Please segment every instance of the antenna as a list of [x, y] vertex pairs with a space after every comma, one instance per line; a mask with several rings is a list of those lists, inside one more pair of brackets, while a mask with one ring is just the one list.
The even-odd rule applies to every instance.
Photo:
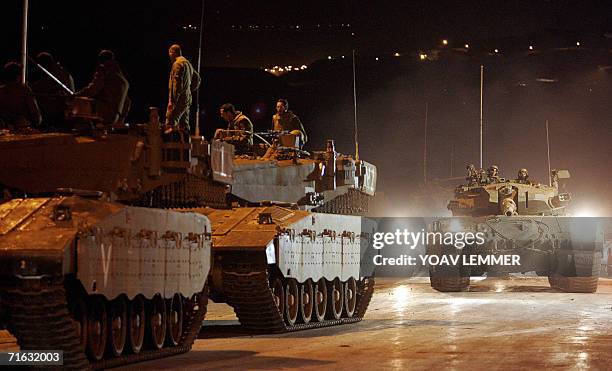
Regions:
[[26, 83], [27, 59], [27, 53], [28, 45], [27, 47], [28, 33], [28, 11], [29, 9], [28, 0], [23, 0], [22, 28], [22, 41], [21, 62], [22, 66], [21, 79], [21, 83], [24, 84]]
[[552, 184], [551, 171], [550, 149], [549, 134], [549, 123], [547, 119], [545, 124], [546, 128], [546, 132], [547, 150], [548, 172], [549, 182], [549, 186], [553, 185]]
[[483, 166], [483, 91], [484, 71], [484, 67], [482, 64], [480, 67], [480, 167], [482, 170]]
[[424, 184], [427, 184], [427, 139], [428, 117], [428, 102], [425, 102], [425, 110], [424, 131], [424, 138], [423, 159], [423, 176]]
[[[198, 52], [197, 73], [201, 76], [200, 70], [201, 72], [202, 52], [203, 37], [204, 27], [204, 10], [205, 0], [202, 0], [201, 12], [199, 41]], [[200, 89], [197, 89], [196, 94], [196, 119], [195, 132], [195, 136], [200, 136]]]
[[355, 52], [355, 48], [352, 51], [352, 64], [353, 82], [353, 86], [354, 120], [354, 129], [355, 151], [355, 160], [359, 162], [359, 154], [358, 135], [357, 112], [357, 104], [356, 81], [356, 71]]

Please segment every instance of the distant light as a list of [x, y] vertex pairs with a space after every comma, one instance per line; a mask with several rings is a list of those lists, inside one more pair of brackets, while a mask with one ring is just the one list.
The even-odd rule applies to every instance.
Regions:
[[534, 50], [534, 48], [531, 44], [529, 47], [529, 50]]
[[469, 44], [465, 43], [467, 44], [464, 44], [464, 48], [469, 49], [470, 45], [469, 47]]
[[355, 36], [355, 33], [353, 32], [351, 32], [351, 36]]
[[278, 69], [280, 72], [284, 71], [284, 69], [282, 67]]
[[305, 65], [303, 65], [299, 68], [303, 69], [307, 69], [307, 66]]
[[343, 55], [340, 57], [343, 59], [346, 57]]
[[395, 52], [394, 55], [395, 57], [399, 57], [400, 55], [400, 53], [399, 52]]
[[423, 53], [420, 53], [419, 56], [420, 60], [425, 60], [427, 58], [427, 54]]
[[270, 70], [267, 68], [265, 68], [264, 71], [267, 72]]
[[495, 48], [497, 49], [494, 49], [495, 54], [496, 53], [499, 53], [499, 49]]
[[296, 29], [299, 29], [301, 27], [298, 25], [296, 25]]
[[442, 42], [442, 44], [446, 46], [447, 44], [448, 46], [448, 40], [447, 39], [443, 39]]
[[376, 57], [375, 60], [378, 61], [379, 61], [379, 57]]
[[288, 65], [287, 68], [290, 69], [294, 66], [291, 65]]
[[332, 59], [332, 56], [328, 56], [327, 59], [330, 60]]
[[580, 46], [582, 44], [580, 42], [576, 42], [576, 46]]

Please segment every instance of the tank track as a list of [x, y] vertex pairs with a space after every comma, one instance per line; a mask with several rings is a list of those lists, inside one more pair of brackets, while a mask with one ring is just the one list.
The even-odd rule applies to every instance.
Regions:
[[362, 281], [358, 281], [357, 304], [354, 316], [350, 318], [343, 318], [336, 320], [326, 320], [322, 322], [299, 323], [292, 326], [286, 324], [281, 313], [274, 300], [273, 294], [268, 281], [268, 272], [255, 265], [249, 266], [241, 265], [239, 270], [223, 272], [223, 285], [227, 303], [232, 306], [242, 326], [249, 330], [260, 333], [281, 333], [353, 323], [361, 321], [366, 311], [374, 291], [374, 278], [368, 278]]
[[566, 277], [559, 275], [553, 275], [548, 277], [549, 283], [551, 287], [561, 290], [565, 292], [578, 293], [595, 293], [597, 290], [599, 277]]
[[198, 335], [204, 317], [207, 309], [208, 287], [205, 287], [198, 297], [197, 309], [191, 311], [190, 316], [185, 316], [186, 324], [179, 345], [158, 350], [144, 350], [137, 354], [129, 354], [92, 363], [88, 360], [78, 334], [78, 325], [69, 312], [66, 291], [63, 282], [35, 285], [24, 285], [7, 290], [2, 297], [2, 304], [9, 311], [9, 319], [7, 328], [16, 338], [21, 349], [28, 350], [48, 349], [51, 343], [54, 350], [64, 350], [64, 365], [58, 368], [69, 370], [105, 369], [122, 365], [165, 357], [189, 351]]
[[366, 215], [369, 211], [369, 202], [372, 196], [363, 193], [355, 189], [349, 188], [347, 193], [339, 196], [324, 204], [313, 209], [314, 212], [348, 215]]
[[470, 277], [432, 277], [430, 274], [430, 281], [431, 287], [438, 291], [443, 292], [455, 292], [468, 291], [470, 284]]

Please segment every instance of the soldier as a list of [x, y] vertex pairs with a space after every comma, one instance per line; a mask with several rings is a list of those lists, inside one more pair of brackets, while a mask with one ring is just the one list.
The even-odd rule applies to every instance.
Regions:
[[199, 74], [194, 69], [190, 62], [182, 55], [182, 51], [180, 45], [174, 44], [169, 49], [169, 56], [173, 64], [170, 74], [169, 81], [169, 96], [166, 114], [166, 133], [169, 133], [173, 128], [180, 128], [189, 131], [189, 121], [190, 107], [192, 103], [192, 93], [199, 88], [201, 81]]
[[526, 168], [521, 168], [518, 172], [517, 178], [517, 182], [519, 183], [526, 184], [531, 184], [531, 183], [528, 179], [529, 177], [528, 172]]
[[214, 139], [222, 140], [234, 143], [244, 148], [241, 149], [250, 148], [253, 144], [253, 126], [249, 118], [235, 109], [234, 105], [230, 103], [225, 103], [220, 108], [220, 115], [228, 124], [227, 130], [219, 129], [216, 131]]
[[88, 86], [79, 91], [76, 95], [94, 99], [96, 103], [96, 112], [102, 119], [104, 124], [111, 125], [118, 123], [123, 118], [127, 115], [127, 110], [129, 106], [127, 95], [129, 84], [127, 80], [124, 76], [118, 63], [117, 63], [113, 52], [109, 50], [102, 50], [98, 56], [98, 65], [92, 81]]
[[26, 128], [32, 126], [39, 126], [41, 122], [41, 114], [37, 102], [33, 93], [29, 86], [21, 83], [22, 66], [18, 63], [14, 62], [9, 62], [4, 67], [3, 71], [5, 84], [0, 86], [0, 127], [15, 128]]
[[[45, 124], [56, 126], [61, 125], [64, 119], [64, 113], [66, 106], [66, 97], [70, 94], [49, 76], [45, 73], [41, 72], [41, 78], [32, 84], [32, 89], [36, 96], [42, 112]], [[50, 53], [42, 52], [37, 55], [36, 59], [37, 63], [45, 69], [71, 91], [75, 90], [74, 80], [70, 73], [65, 70], [54, 58]]]
[[499, 182], [499, 169], [497, 165], [491, 165], [487, 170], [487, 183], [494, 183]]
[[474, 164], [469, 164], [465, 167], [468, 173], [468, 177], [466, 179], [467, 183], [468, 181], [468, 186], [473, 186], [477, 184], [478, 184], [478, 173], [476, 169]]
[[295, 135], [299, 135], [300, 141], [300, 149], [307, 141], [307, 137], [306, 132], [298, 116], [296, 116], [293, 112], [289, 110], [289, 105], [287, 99], [278, 99], [276, 103], [276, 114], [272, 118], [272, 130], [277, 131], [287, 131]]

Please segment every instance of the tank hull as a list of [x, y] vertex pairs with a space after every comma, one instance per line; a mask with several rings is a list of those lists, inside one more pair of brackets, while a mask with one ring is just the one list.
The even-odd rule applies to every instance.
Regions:
[[214, 301], [225, 302], [233, 307], [242, 325], [251, 330], [262, 332], [282, 332], [354, 322], [361, 320], [367, 308], [374, 289], [373, 268], [362, 263], [370, 235], [374, 228], [370, 220], [359, 217], [316, 213], [273, 206], [272, 207], [242, 208], [228, 210], [194, 209], [209, 217], [212, 223], [213, 243], [213, 267], [211, 277], [211, 297]]
[[[493, 275], [503, 275], [509, 273], [522, 273], [534, 271], [539, 275], [548, 276], [552, 287], [568, 292], [596, 292], [603, 246], [603, 231], [600, 223], [592, 218], [576, 218], [553, 216], [493, 216], [473, 218], [453, 218], [438, 220], [430, 224], [429, 231], [445, 233], [461, 231], [484, 234], [484, 244], [472, 244], [458, 250], [455, 246], [436, 243], [427, 246], [427, 255], [459, 255], [459, 264], [446, 267], [430, 266], [430, 279], [433, 287], [440, 291], [463, 291], [469, 288], [470, 276]], [[476, 265], [469, 264], [477, 257], [494, 257], [509, 256], [514, 257], [519, 264], [513, 264], [507, 259], [506, 264]]]
[[[103, 201], [72, 196], [25, 199], [15, 199], [0, 205], [0, 303], [3, 315], [0, 321], [16, 338], [21, 349], [50, 349], [64, 351], [64, 367], [73, 369], [102, 368], [188, 351], [196, 337], [206, 310], [207, 292], [206, 280], [210, 269], [210, 224], [207, 218], [199, 214], [133, 207]], [[156, 324], [149, 319], [164, 319]]]

